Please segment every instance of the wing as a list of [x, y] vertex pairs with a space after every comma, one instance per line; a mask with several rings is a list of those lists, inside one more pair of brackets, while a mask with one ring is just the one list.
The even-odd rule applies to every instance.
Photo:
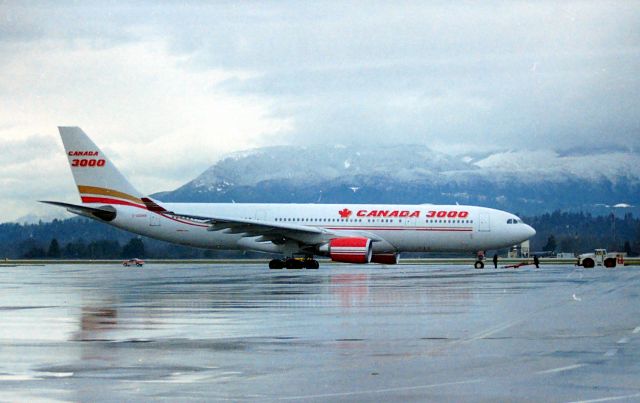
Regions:
[[212, 217], [198, 216], [169, 212], [162, 213], [176, 218], [180, 218], [198, 221], [209, 225], [208, 231], [221, 231], [228, 234], [242, 234], [243, 237], [258, 237], [257, 242], [266, 242], [283, 243], [287, 240], [295, 240], [310, 245], [320, 244], [328, 241], [337, 236], [334, 232], [326, 229], [312, 226], [293, 224], [288, 224], [272, 221], [219, 217]]
[[364, 231], [342, 231], [338, 232], [324, 228], [314, 226], [253, 219], [245, 219], [225, 217], [218, 217], [200, 216], [169, 211], [154, 201], [148, 198], [141, 198], [150, 211], [177, 218], [191, 220], [210, 225], [207, 231], [222, 231], [228, 234], [242, 234], [242, 237], [257, 237], [256, 242], [272, 242], [276, 244], [282, 244], [289, 240], [293, 240], [311, 246], [325, 243], [335, 238], [355, 236], [368, 238], [375, 242], [387, 242], [375, 234]]

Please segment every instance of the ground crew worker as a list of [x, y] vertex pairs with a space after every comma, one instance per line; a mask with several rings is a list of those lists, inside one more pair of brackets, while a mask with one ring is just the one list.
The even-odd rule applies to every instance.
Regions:
[[495, 268], [497, 269], [498, 265], [498, 256], [496, 252], [493, 257], [493, 263]]
[[533, 259], [534, 265], [535, 263], [536, 268], [539, 268], [539, 259], [537, 255], [534, 255]]

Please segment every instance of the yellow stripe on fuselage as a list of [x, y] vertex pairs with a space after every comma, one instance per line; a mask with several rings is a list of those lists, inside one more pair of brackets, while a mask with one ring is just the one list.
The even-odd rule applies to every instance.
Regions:
[[142, 200], [131, 195], [114, 190], [105, 188], [91, 186], [87, 186], [80, 185], [78, 188], [80, 194], [85, 194], [100, 195], [114, 197], [131, 201], [142, 204], [144, 204]]

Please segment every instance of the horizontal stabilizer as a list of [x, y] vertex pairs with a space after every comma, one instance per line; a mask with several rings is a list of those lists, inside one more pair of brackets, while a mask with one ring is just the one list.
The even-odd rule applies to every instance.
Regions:
[[76, 214], [85, 216], [91, 218], [97, 218], [104, 221], [113, 221], [116, 217], [116, 211], [114, 207], [107, 205], [99, 207], [90, 207], [61, 202], [51, 201], [40, 201], [40, 202], [57, 206], [66, 208], [70, 212]]

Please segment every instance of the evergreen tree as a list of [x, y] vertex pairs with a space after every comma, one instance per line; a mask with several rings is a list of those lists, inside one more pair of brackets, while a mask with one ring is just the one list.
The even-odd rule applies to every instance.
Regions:
[[122, 253], [124, 258], [143, 258], [145, 254], [145, 250], [144, 245], [142, 239], [138, 238], [133, 238], [125, 245], [124, 245]]
[[56, 238], [53, 238], [50, 243], [47, 255], [47, 257], [56, 259], [61, 257], [61, 252], [59, 244]]
[[35, 259], [42, 258], [46, 257], [46, 253], [44, 249], [38, 246], [34, 246], [26, 252], [23, 256], [23, 258], [30, 259]]
[[555, 251], [557, 246], [556, 241], [554, 235], [550, 235], [547, 240], [547, 242], [545, 246], [543, 248], [544, 251], [548, 251], [553, 252]]
[[625, 252], [629, 257], [632, 253], [632, 251], [630, 242], [627, 239], [624, 244], [624, 248], [623, 252]]
[[67, 243], [63, 249], [63, 256], [67, 258], [72, 258], [76, 259], [85, 258], [88, 256], [87, 247], [83, 240], [77, 240], [79, 241], [71, 242]]

